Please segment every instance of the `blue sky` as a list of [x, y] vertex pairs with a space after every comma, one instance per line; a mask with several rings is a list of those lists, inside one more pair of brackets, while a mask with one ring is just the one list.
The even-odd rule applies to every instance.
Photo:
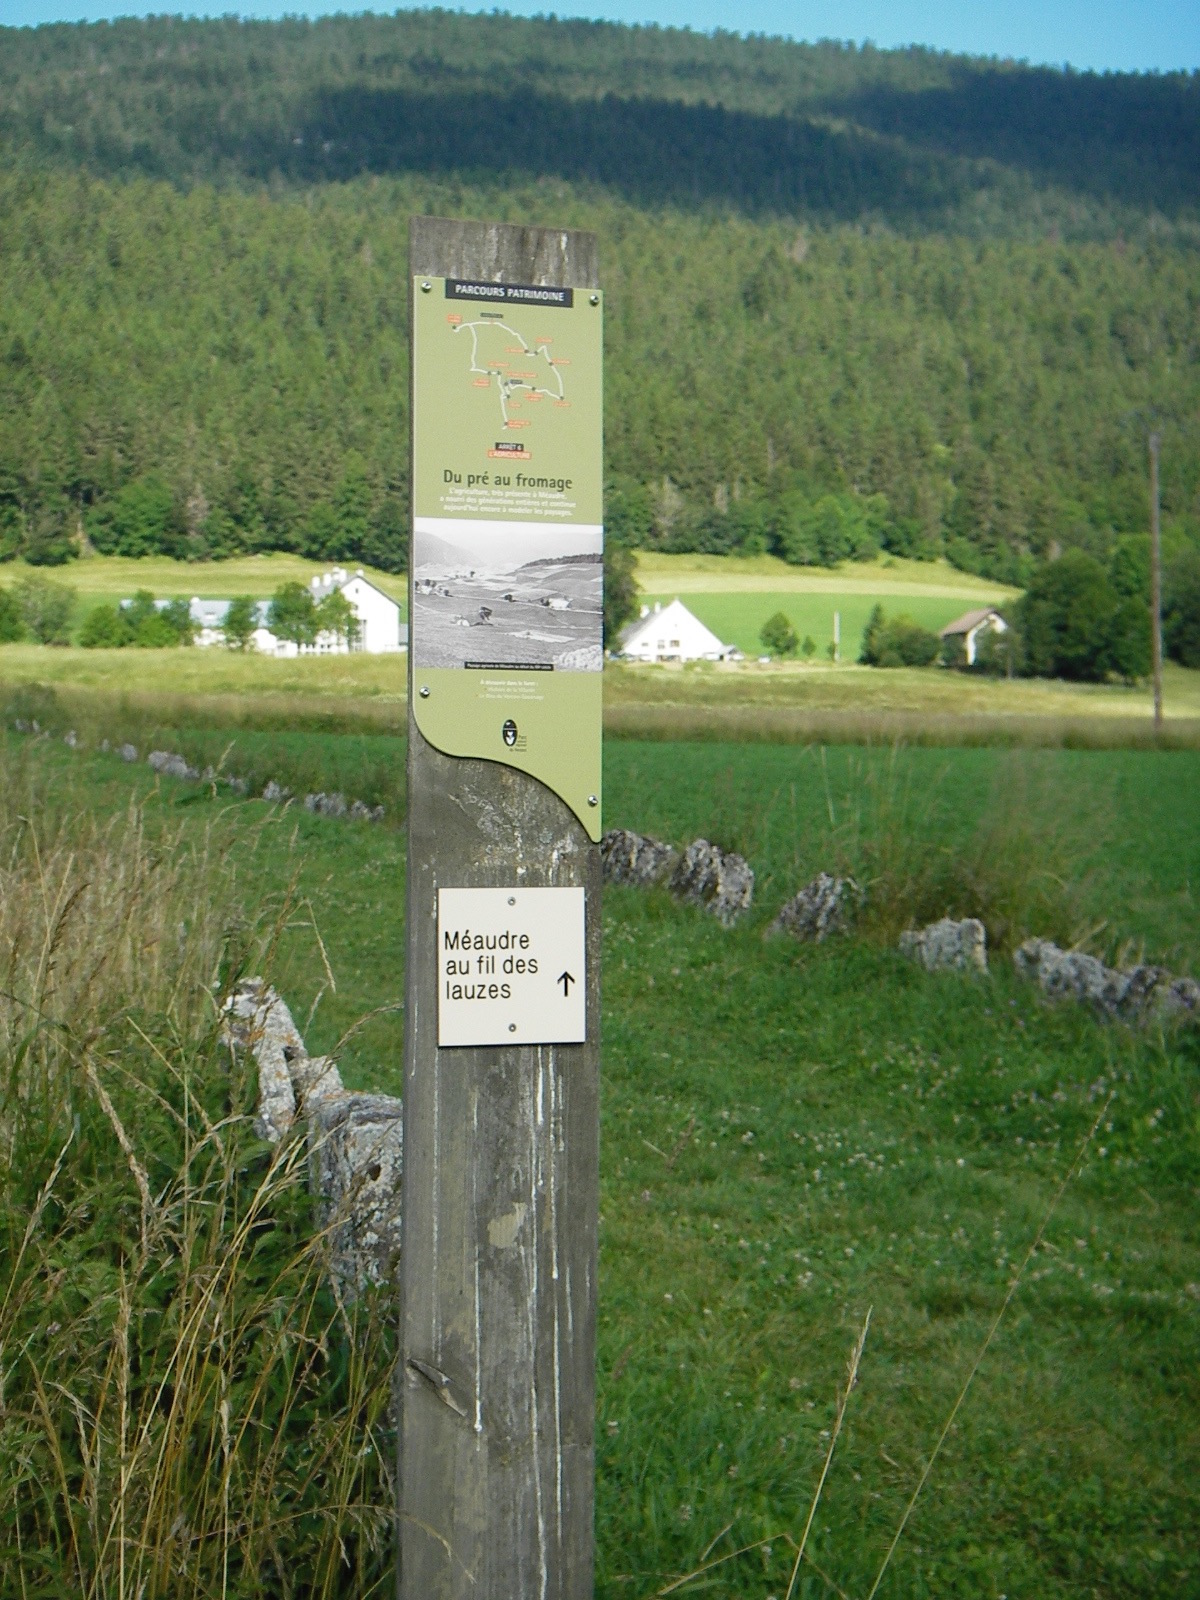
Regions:
[[[528, 15], [553, 10], [560, 15], [603, 17], [610, 20], [788, 35], [798, 39], [869, 39], [882, 47], [916, 43], [943, 49], [1100, 70], [1200, 69], [1200, 0], [991, 0], [986, 4], [964, 0], [742, 0], [515, 0], [501, 8]], [[174, 10], [195, 14], [240, 13], [247, 16], [276, 17], [284, 13], [318, 15], [341, 10], [392, 11], [396, 3], [342, 5], [314, 0], [176, 0], [144, 5], [135, 0], [0, 0], [0, 24], [29, 25], [52, 21], [91, 20]]]

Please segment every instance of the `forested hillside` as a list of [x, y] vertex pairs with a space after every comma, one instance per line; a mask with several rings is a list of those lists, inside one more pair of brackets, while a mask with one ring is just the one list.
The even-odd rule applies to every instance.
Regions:
[[1145, 421], [1164, 415], [1164, 512], [1172, 540], [1200, 537], [1200, 77], [1071, 74], [942, 56], [582, 23], [418, 13], [271, 24], [169, 20], [0, 32], [0, 553], [55, 562], [80, 548], [211, 557], [242, 549], [285, 548], [397, 566], [403, 559], [407, 510], [406, 228], [413, 211], [586, 226], [600, 233], [607, 299], [609, 522], [630, 542], [712, 550], [771, 548], [800, 563], [874, 553], [948, 554], [962, 565], [1017, 581], [1057, 545], [1084, 545], [1103, 555], [1115, 534], [1145, 529]]

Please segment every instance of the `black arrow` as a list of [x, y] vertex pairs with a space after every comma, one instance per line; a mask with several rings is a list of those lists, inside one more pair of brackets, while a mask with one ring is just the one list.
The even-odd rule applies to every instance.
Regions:
[[568, 997], [570, 985], [576, 981], [573, 975], [568, 972], [564, 971], [556, 981], [562, 985], [563, 989], [564, 998]]

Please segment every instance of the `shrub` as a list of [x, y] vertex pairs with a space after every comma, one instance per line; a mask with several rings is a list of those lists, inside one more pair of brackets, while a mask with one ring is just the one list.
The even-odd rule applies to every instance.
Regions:
[[179, 636], [168, 620], [159, 611], [154, 611], [139, 622], [133, 631], [132, 643], [137, 647], [151, 649], [171, 648], [179, 644]]
[[195, 634], [195, 625], [192, 619], [189, 600], [177, 598], [169, 601], [162, 610], [160, 614], [175, 636], [175, 643], [189, 646], [193, 643]]
[[790, 621], [782, 611], [778, 611], [765, 621], [760, 631], [760, 639], [764, 647], [773, 654], [784, 657], [794, 656], [799, 646], [798, 638]]
[[0, 643], [14, 642], [22, 638], [25, 630], [20, 608], [11, 590], [0, 587]]
[[1186, 550], [1175, 557], [1166, 568], [1164, 588], [1164, 648], [1170, 657], [1186, 667], [1200, 668], [1200, 550]]
[[68, 637], [68, 623], [75, 601], [75, 589], [38, 576], [30, 575], [14, 585], [13, 595], [25, 627], [39, 643], [50, 645], [66, 644]]
[[879, 667], [928, 666], [938, 659], [942, 646], [940, 636], [903, 614], [887, 620], [881, 606], [875, 605], [865, 627], [859, 663]]
[[97, 606], [88, 614], [80, 631], [78, 642], [83, 648], [99, 648], [118, 649], [129, 645], [133, 638], [133, 630], [119, 607], [114, 604], [105, 603]]
[[637, 614], [638, 592], [632, 551], [619, 543], [608, 542], [605, 547], [603, 561], [603, 641], [606, 647], [614, 644], [623, 627]]
[[1024, 641], [1025, 670], [1031, 675], [1091, 682], [1101, 682], [1114, 665], [1114, 647], [1120, 599], [1099, 561], [1081, 550], [1070, 550], [1056, 560], [1046, 564], [1034, 576], [1017, 609]]
[[279, 638], [292, 641], [298, 645], [310, 645], [314, 643], [318, 630], [316, 611], [311, 591], [304, 584], [293, 581], [281, 585], [275, 592], [270, 604], [269, 623], [272, 632]]
[[1110, 636], [1110, 668], [1130, 685], [1151, 672], [1152, 658], [1151, 625], [1149, 607], [1143, 597], [1121, 599], [1113, 618]]
[[228, 648], [242, 650], [250, 648], [253, 634], [257, 626], [257, 602], [250, 596], [239, 596], [230, 601], [223, 625], [224, 642]]
[[348, 646], [356, 642], [361, 632], [361, 624], [350, 602], [341, 591], [334, 589], [314, 608], [318, 632], [330, 634], [339, 642], [343, 642]]

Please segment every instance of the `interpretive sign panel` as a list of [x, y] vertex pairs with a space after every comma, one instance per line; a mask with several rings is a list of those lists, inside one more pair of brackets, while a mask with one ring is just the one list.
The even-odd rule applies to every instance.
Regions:
[[438, 1046], [516, 1045], [584, 1042], [586, 1038], [585, 891], [582, 887], [514, 888], [439, 888], [438, 893]]
[[593, 838], [599, 837], [603, 566], [602, 561], [602, 306], [599, 291], [417, 276], [413, 285], [413, 532], [410, 661], [414, 679], [414, 715], [425, 738], [447, 754], [489, 758], [528, 771], [571, 805]]

